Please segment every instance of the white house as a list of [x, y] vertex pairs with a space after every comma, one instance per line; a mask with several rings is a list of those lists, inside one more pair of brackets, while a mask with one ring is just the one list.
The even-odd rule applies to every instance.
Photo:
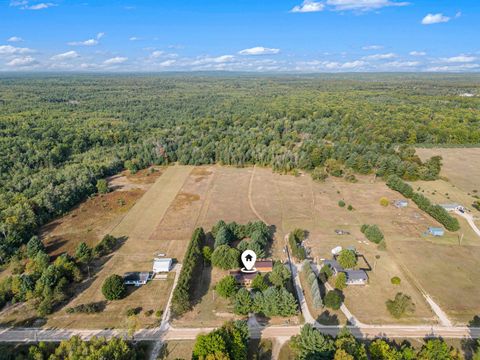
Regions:
[[170, 258], [155, 258], [153, 264], [153, 272], [156, 273], [165, 272], [169, 272], [171, 268], [172, 264], [172, 259]]

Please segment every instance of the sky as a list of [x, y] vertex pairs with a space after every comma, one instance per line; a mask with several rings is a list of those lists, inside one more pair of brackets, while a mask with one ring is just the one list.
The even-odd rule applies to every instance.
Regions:
[[328, 72], [476, 72], [480, 71], [480, 0], [217, 0], [188, 0], [178, 1], [156, 0], [117, 1], [109, 0], [84, 1], [62, 0], [0, 0], [0, 71], [70, 71], [125, 72], [202, 71], [294, 72], [303, 73]]

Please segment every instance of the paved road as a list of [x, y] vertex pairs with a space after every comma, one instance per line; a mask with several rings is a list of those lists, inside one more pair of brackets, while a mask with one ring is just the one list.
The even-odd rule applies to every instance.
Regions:
[[[480, 338], [480, 328], [432, 326], [370, 325], [364, 325], [360, 327], [348, 326], [354, 336], [361, 338], [387, 337], [392, 338], [413, 338], [436, 337], [440, 336], [446, 338]], [[125, 331], [116, 330], [48, 329], [16, 328], [10, 328], [0, 331], [0, 342], [12, 342], [59, 341], [68, 339], [77, 334], [86, 340], [94, 336], [104, 336], [108, 338], [113, 336], [126, 337], [127, 335]], [[162, 332], [159, 328], [141, 330], [135, 333], [135, 339], [148, 341], [185, 340], [195, 339], [198, 334], [210, 332], [213, 328], [170, 328]], [[290, 337], [299, 333], [301, 326], [269, 326], [252, 329], [251, 336], [256, 339], [261, 336], [265, 338]], [[330, 326], [314, 324], [320, 331], [327, 334], [335, 335], [341, 330], [342, 326]]]

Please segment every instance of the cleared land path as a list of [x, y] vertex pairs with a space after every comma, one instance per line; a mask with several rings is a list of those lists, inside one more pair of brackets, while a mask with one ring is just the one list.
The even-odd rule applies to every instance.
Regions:
[[153, 232], [158, 224], [165, 214], [167, 210], [193, 169], [191, 166], [171, 166], [165, 171], [143, 197], [139, 200], [118, 225], [113, 229], [112, 234], [115, 236], [125, 236], [127, 233], [129, 238], [148, 238]]

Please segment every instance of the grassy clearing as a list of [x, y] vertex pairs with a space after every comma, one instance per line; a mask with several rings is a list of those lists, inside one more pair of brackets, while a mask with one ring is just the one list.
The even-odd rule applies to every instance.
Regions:
[[176, 341], [172, 340], [173, 341], [167, 341], [162, 349], [160, 356], [156, 359], [166, 360], [183, 359], [190, 359], [192, 355], [193, 348], [196, 341], [190, 340], [180, 340]]

